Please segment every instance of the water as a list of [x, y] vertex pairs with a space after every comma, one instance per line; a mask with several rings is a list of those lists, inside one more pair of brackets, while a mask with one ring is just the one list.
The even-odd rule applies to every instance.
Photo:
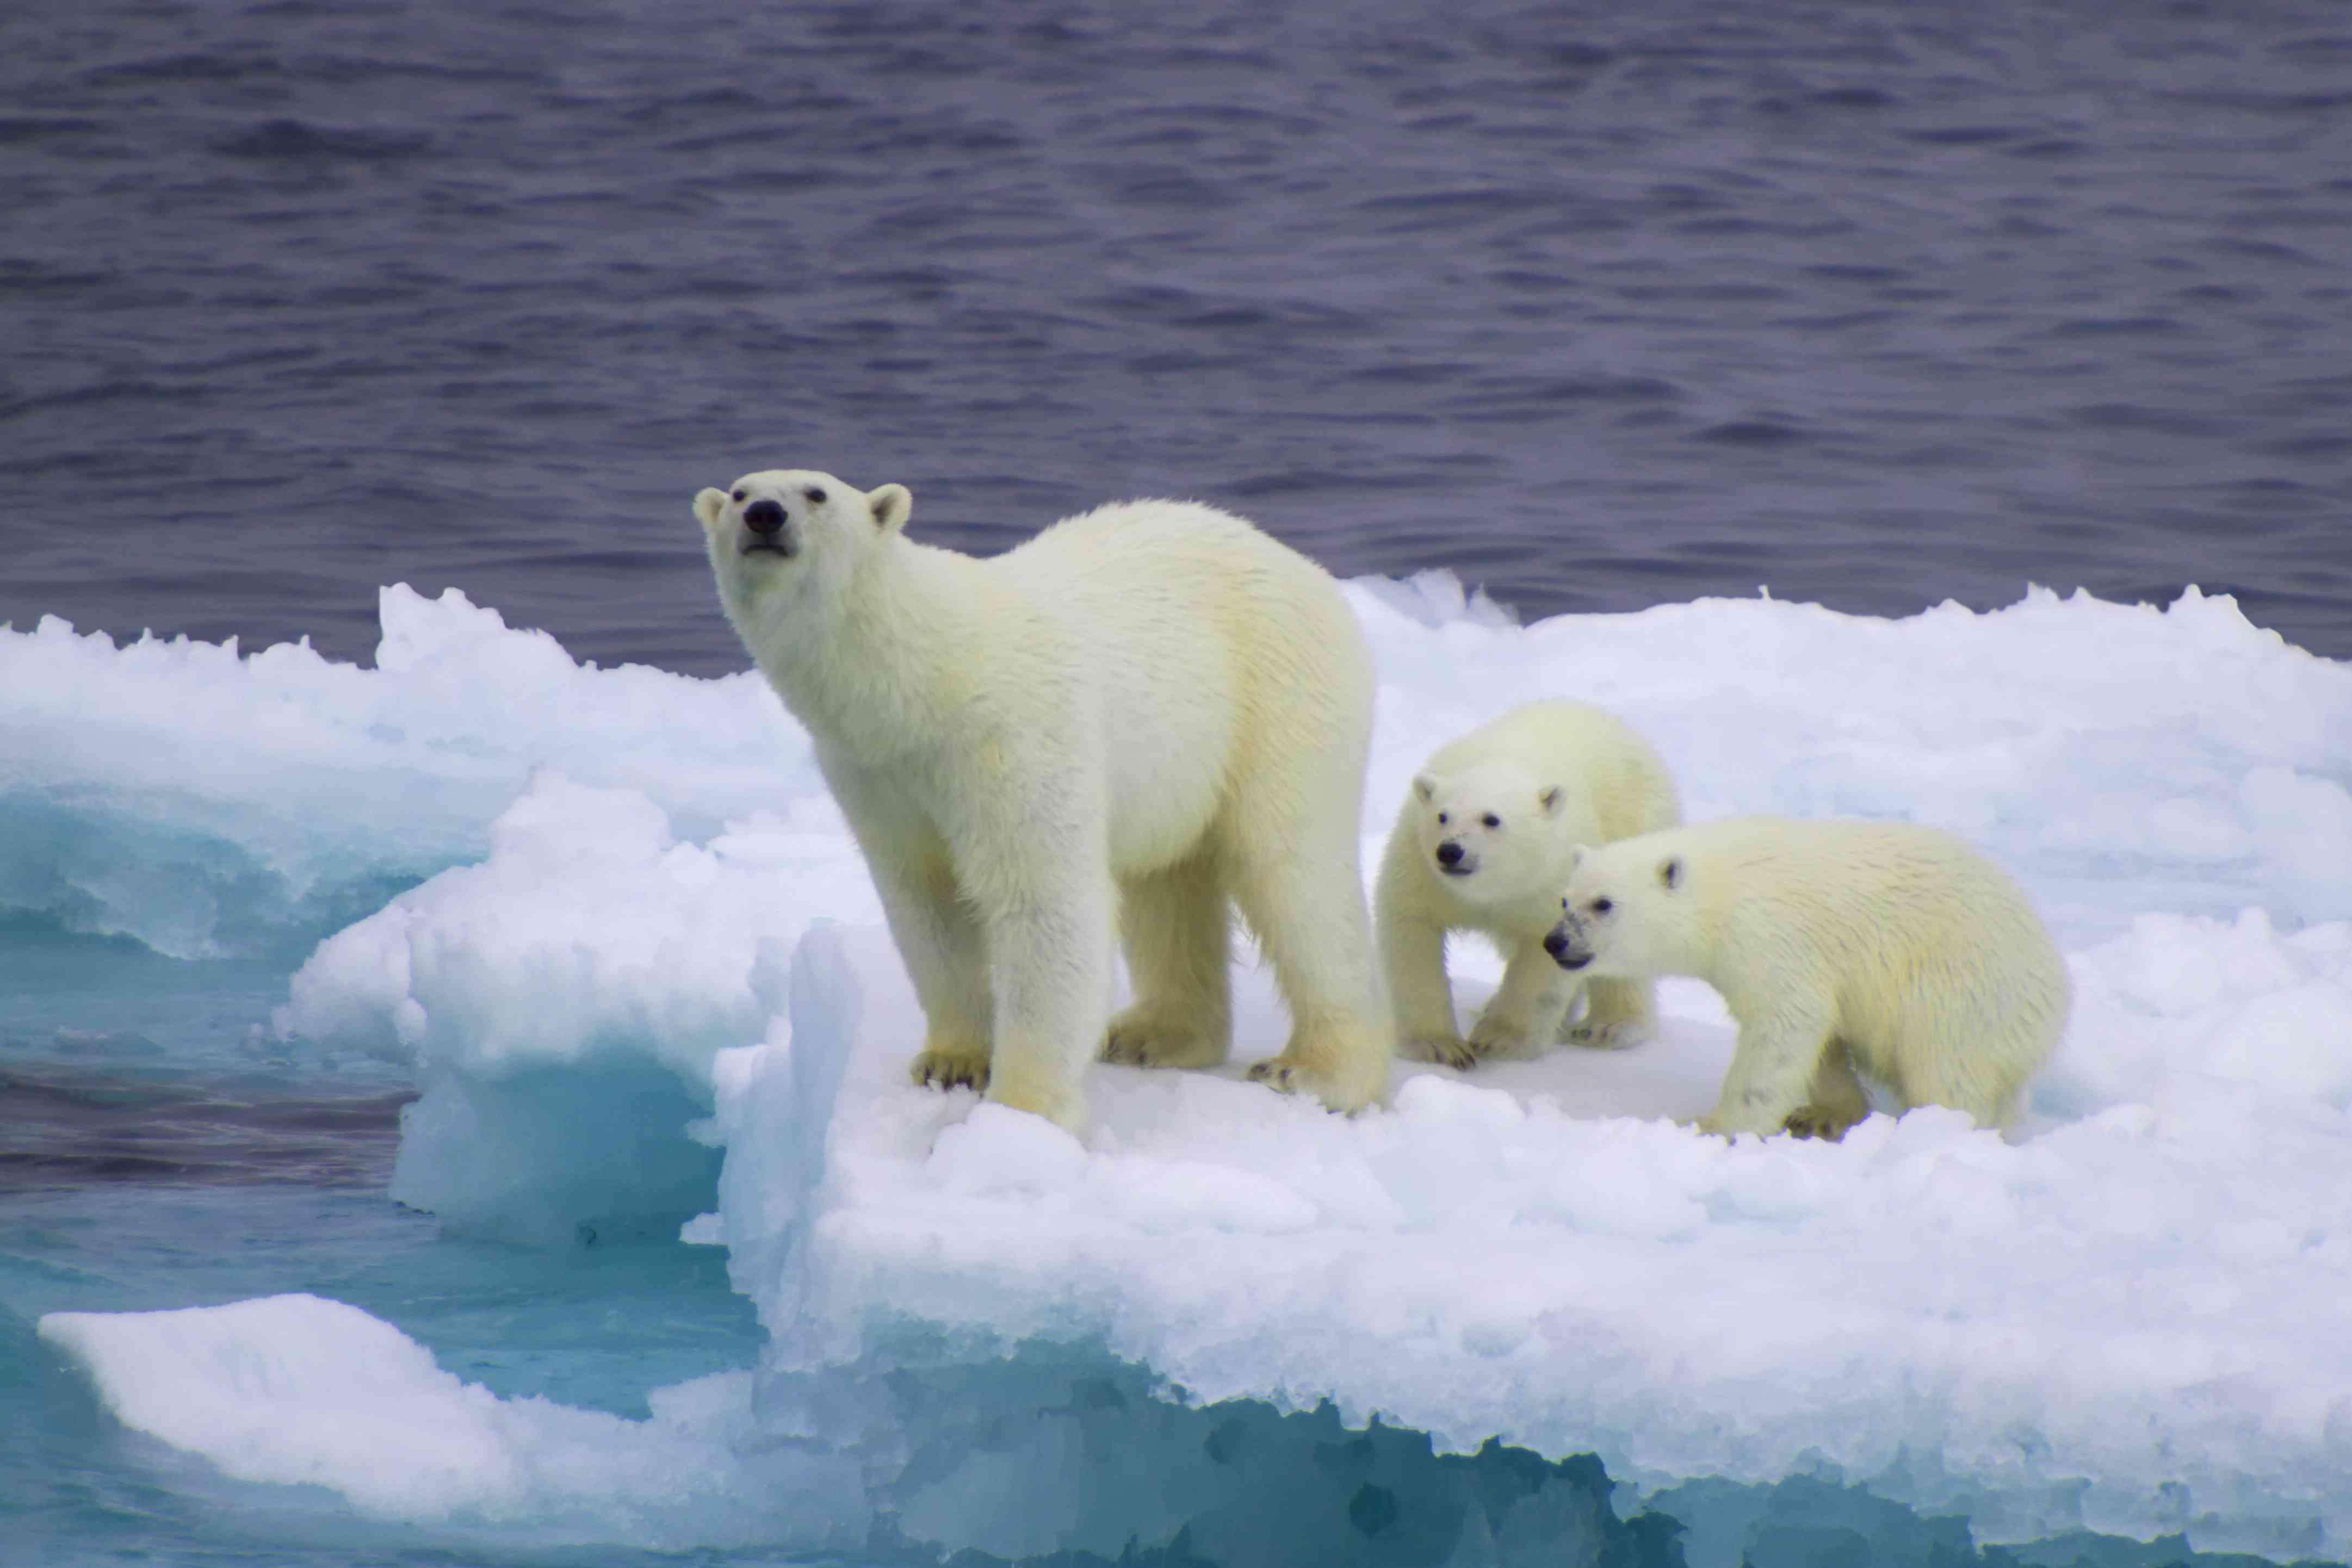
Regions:
[[[340, 660], [373, 659], [378, 585], [455, 586], [585, 658], [713, 675], [746, 663], [717, 612], [686, 506], [697, 487], [780, 463], [913, 487], [919, 537], [993, 551], [1064, 512], [1124, 495], [1188, 494], [1241, 509], [1347, 575], [1449, 566], [1529, 618], [1756, 592], [1881, 614], [2014, 602], [2029, 582], [2163, 601], [2193, 580], [2315, 653], [2352, 653], [2352, 16], [2336, 5], [792, 5], [22, 0], [0, 26], [0, 622], [312, 643]], [[383, 1197], [415, 1072], [362, 1051], [296, 1051], [265, 1027], [310, 946], [467, 851], [461, 832], [413, 830], [371, 794], [346, 821], [245, 834], [263, 908], [215, 957], [185, 961], [81, 930], [15, 877], [48, 846], [0, 841], [0, 1510], [37, 1563], [639, 1562], [637, 1549], [442, 1536], [356, 1521], [321, 1495], [232, 1483], [115, 1423], [30, 1329], [42, 1312], [173, 1307], [307, 1290], [366, 1307], [496, 1394], [643, 1417], [647, 1389], [751, 1364], [763, 1339], [714, 1249], [637, 1244], [548, 1251], [455, 1238]], [[1621, 1524], [1603, 1478], [1511, 1454], [1441, 1461], [1391, 1431], [1374, 1460], [1398, 1496], [1559, 1494], [1592, 1514], [1595, 1560], [1669, 1563], [1673, 1517], [1696, 1562], [1961, 1561], [1966, 1538], [1813, 1478], [1711, 1498], [1703, 1480]], [[111, 807], [0, 745], [0, 798], [65, 833]], [[428, 841], [318, 887], [286, 867], [310, 830]], [[1253, 1407], [1229, 1418], [1323, 1463], [1360, 1438]], [[183, 881], [177, 825], [125, 852], [122, 885]], [[2188, 1551], [2082, 1538], [2029, 1560], [2169, 1563]], [[687, 1544], [694, 1562], [806, 1561], [795, 1549]], [[2133, 809], [2209, 803], [2195, 776]], [[1139, 1420], [1195, 1418], [1117, 1384]], [[856, 1561], [918, 1560], [919, 1549], [875, 1540]], [[450, 807], [424, 769], [415, 815]]]
[[2014, 601], [2029, 580], [2130, 600], [2200, 582], [2315, 652], [2351, 653], [2352, 25], [2337, 5], [1643, 6], [804, 5], [762, 13], [679, 4], [29, 4], [0, 16], [2, 192], [0, 619], [315, 643], [365, 658], [377, 584], [457, 585], [589, 657], [705, 673], [740, 667], [687, 532], [687, 497], [750, 467], [801, 464], [914, 487], [919, 533], [987, 551], [1072, 508], [1131, 494], [1190, 494], [1244, 509], [1347, 574], [1451, 565], [1528, 616], [1771, 590], [1875, 614]]

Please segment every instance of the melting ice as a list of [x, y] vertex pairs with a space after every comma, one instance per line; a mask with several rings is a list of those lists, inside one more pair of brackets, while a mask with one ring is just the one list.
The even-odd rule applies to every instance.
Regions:
[[[1496, 1562], [1572, 1538], [1642, 1561], [1643, 1506], [1679, 1520], [1695, 1565], [1754, 1556], [1765, 1482], [1968, 1521], [1979, 1544], [2102, 1531], [2285, 1557], [2352, 1555], [2352, 668], [2306, 655], [2195, 591], [2164, 611], [2035, 592], [2011, 609], [1878, 621], [1762, 599], [1519, 626], [1433, 577], [1350, 585], [1381, 679], [1364, 836], [1369, 866], [1415, 766], [1435, 744], [1523, 700], [1571, 695], [1626, 714], [1675, 766], [1692, 817], [1752, 810], [1910, 818], [1969, 835], [2030, 886], [2059, 935], [2078, 985], [2074, 1023], [2013, 1143], [1934, 1109], [1868, 1121], [1840, 1145], [1705, 1139], [1674, 1124], [1710, 1104], [1731, 1030], [1704, 986], [1668, 983], [1661, 1036], [1632, 1052], [1397, 1073], [1391, 1107], [1347, 1121], [1239, 1081], [1286, 1031], [1265, 976], [1239, 976], [1237, 1062], [1213, 1074], [1095, 1068], [1087, 1138], [903, 1082], [921, 1023], [857, 855], [798, 731], [760, 682], [593, 668], [462, 600], [386, 590], [378, 667], [332, 665], [304, 649], [110, 643], [51, 622], [0, 639], [0, 906], [180, 955], [301, 956], [273, 1027], [289, 1049], [411, 1063], [424, 1097], [408, 1112], [391, 1195], [460, 1231], [539, 1245], [670, 1233], [719, 1247], [769, 1336], [757, 1367], [649, 1392], [649, 1420], [496, 1396], [446, 1371], [396, 1326], [316, 1295], [41, 1321], [121, 1421], [246, 1482], [323, 1488], [373, 1520], [672, 1547], [741, 1541], [1029, 1553], [1178, 1547], [1220, 1561]], [[1545, 1458], [1498, 1493], [1489, 1439]], [[1454, 955], [1473, 1007], [1500, 963], [1474, 946]], [[1618, 1490], [1578, 1488], [1591, 1454]]]

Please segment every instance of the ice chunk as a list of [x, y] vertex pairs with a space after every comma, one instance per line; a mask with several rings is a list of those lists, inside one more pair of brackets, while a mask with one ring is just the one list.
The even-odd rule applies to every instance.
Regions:
[[[1219, 1072], [1093, 1069], [1084, 1142], [904, 1079], [923, 1029], [856, 852], [798, 733], [761, 683], [590, 669], [460, 599], [389, 591], [376, 670], [275, 651], [0, 632], [0, 905], [82, 930], [129, 930], [170, 951], [253, 951], [333, 927], [290, 989], [286, 1034], [415, 1062], [425, 1094], [410, 1111], [395, 1191], [472, 1230], [569, 1241], [679, 1226], [719, 1244], [772, 1338], [755, 1377], [662, 1393], [654, 1424], [587, 1425], [451, 1389], [346, 1321], [265, 1313], [203, 1344], [97, 1372], [146, 1418], [257, 1465], [271, 1440], [211, 1407], [245, 1397], [233, 1367], [285, 1334], [334, 1342], [280, 1403], [290, 1431], [323, 1412], [474, 1409], [514, 1488], [463, 1498], [433, 1479], [320, 1479], [417, 1517], [552, 1519], [582, 1539], [715, 1541], [802, 1481], [746, 1471], [755, 1450], [828, 1464], [844, 1510], [889, 1512], [913, 1540], [1002, 1552], [1213, 1541], [1225, 1556], [1499, 1558], [1542, 1542], [1616, 1542], [1572, 1456], [1598, 1452], [1616, 1479], [1688, 1502], [1692, 1562], [1946, 1549], [1932, 1531], [1901, 1545], [1877, 1501], [1965, 1511], [1991, 1540], [2109, 1528], [2285, 1554], [2352, 1552], [2352, 1372], [2339, 1304], [2351, 1296], [2352, 943], [2342, 874], [2352, 814], [2352, 667], [2308, 657], [2198, 592], [2162, 611], [2041, 592], [1990, 615], [1952, 605], [1892, 622], [1759, 599], [1512, 626], [1435, 580], [1349, 587], [1380, 673], [1364, 841], [1375, 849], [1411, 774], [1438, 740], [1530, 697], [1583, 695], [1625, 712], [1676, 765], [1693, 811], [1857, 812], [1940, 822], [1976, 836], [2043, 900], [2079, 980], [2076, 1018], [2014, 1144], [1930, 1110], [1864, 1123], [1840, 1145], [1703, 1139], [1676, 1124], [1712, 1101], [1732, 1036], [1710, 992], [1668, 985], [1659, 1038], [1637, 1051], [1400, 1073], [1391, 1108], [1346, 1120]], [[1240, 970], [1240, 1058], [1278, 1051], [1287, 1028], [1264, 971]], [[657, 1477], [687, 1455], [711, 1524], [685, 1524], [621, 1470]], [[1491, 984], [1495, 955], [1465, 943], [1456, 972]], [[340, 1377], [350, 1362], [382, 1363], [397, 1387]]]
[[[1937, 1107], [1866, 1122], [1840, 1145], [1706, 1138], [1664, 1121], [1609, 1114], [1581, 1077], [1613, 1059], [1565, 1051], [1516, 1068], [1506, 1091], [1432, 1068], [1403, 1068], [1391, 1111], [1338, 1119], [1218, 1075], [1095, 1070], [1096, 1129], [1083, 1153], [1043, 1124], [912, 1088], [895, 1070], [920, 1030], [910, 991], [877, 933], [842, 943], [866, 999], [837, 1101], [806, 1247], [762, 1300], [776, 1345], [765, 1378], [795, 1430], [860, 1427], [806, 1381], [886, 1366], [957, 1365], [971, 1345], [1100, 1344], [1200, 1401], [1245, 1399], [1404, 1423], [1454, 1453], [1496, 1438], [1557, 1458], [1595, 1451], [1619, 1480], [1662, 1488], [1698, 1476], [1762, 1486], [1825, 1464], [1928, 1511], [1961, 1507], [2031, 1537], [2084, 1528], [2273, 1549], [2352, 1543], [2352, 1354], [2336, 1310], [2352, 1283], [2339, 1199], [2352, 1186], [2352, 1119], [2298, 1078], [2221, 1079], [2186, 1038], [2115, 1066], [2096, 1092], [2076, 1065], [2060, 1079], [2104, 1112], [2008, 1143]], [[2352, 942], [2282, 937], [2251, 920], [2154, 925], [2146, 938], [2178, 948], [2166, 972], [2209, 964], [2222, 984], [2293, 999]], [[1728, 1043], [1714, 1016], [1685, 1017], [1672, 991], [1655, 1056], [1685, 1059], [1684, 1114], [1705, 1108]], [[1249, 975], [1237, 1010], [1247, 1051], [1276, 1050], [1282, 1021], [1264, 977]], [[2090, 987], [2075, 1040], [2097, 1049], [2141, 1025]], [[2207, 991], [2165, 991], [2142, 954], [2101, 958], [2192, 1013]], [[794, 1051], [845, 1025], [843, 1015], [795, 1009]], [[986, 1490], [978, 1457], [958, 1469], [961, 1507]], [[733, 1129], [751, 1081], [721, 1092], [719, 1124]]]
[[707, 1103], [711, 1058], [718, 1050], [755, 1039], [782, 1005], [786, 956], [814, 917], [878, 920], [879, 907], [856, 847], [830, 802], [811, 799], [752, 819], [701, 845], [674, 842], [667, 816], [640, 791], [584, 786], [547, 772], [490, 824], [488, 861], [445, 872], [324, 942], [294, 977], [278, 1030], [326, 1043], [447, 1066], [478, 1078], [609, 1059], [654, 1061], [673, 1071]]
[[635, 1421], [538, 1399], [507, 1399], [441, 1370], [426, 1348], [366, 1312], [310, 1294], [273, 1296], [176, 1312], [55, 1312], [40, 1320], [40, 1335], [83, 1364], [118, 1421], [207, 1458], [233, 1479], [323, 1486], [370, 1514], [410, 1521], [529, 1521], [554, 1540], [724, 1540], [784, 1530], [803, 1541], [863, 1528], [863, 1510], [821, 1458], [784, 1467], [745, 1465], [735, 1447], [746, 1434], [747, 1373], [726, 1373], [658, 1393], [652, 1420]]
[[[1853, 811], [1940, 821], [1979, 836], [2044, 897], [2079, 977], [2076, 1019], [2016, 1145], [1933, 1109], [1864, 1124], [1841, 1145], [1705, 1140], [1673, 1124], [1708, 1106], [1731, 1043], [1720, 1006], [1702, 987], [1668, 987], [1661, 1038], [1638, 1051], [1490, 1065], [1471, 1078], [1403, 1068], [1391, 1110], [1342, 1121], [1221, 1073], [1095, 1069], [1087, 1142], [903, 1081], [923, 1026], [838, 821], [787, 791], [725, 841], [684, 841], [641, 792], [590, 793], [545, 777], [494, 835], [488, 862], [446, 873], [321, 947], [289, 1010], [298, 1026], [412, 1050], [452, 1076], [415, 1112], [420, 1140], [440, 1106], [483, 1103], [507, 1077], [560, 1070], [615, 1102], [629, 1061], [667, 1071], [725, 1153], [715, 1212], [692, 1233], [719, 1241], [772, 1335], [762, 1416], [801, 1437], [840, 1430], [865, 1395], [792, 1393], [794, 1378], [957, 1360], [975, 1345], [1099, 1345], [1202, 1400], [1244, 1398], [1402, 1420], [1457, 1451], [1498, 1436], [1554, 1458], [1597, 1450], [1622, 1479], [1774, 1484], [1814, 1463], [2032, 1529], [2246, 1530], [2302, 1497], [2331, 1542], [2347, 1538], [2343, 1474], [2352, 1376], [2331, 1310], [2352, 1281], [2336, 1194], [2352, 1186], [2351, 936], [2326, 871], [2352, 766], [2352, 672], [2285, 647], [2201, 594], [2161, 612], [2042, 593], [1990, 616], [1950, 606], [1897, 623], [1758, 600], [1507, 627], [1438, 603], [1356, 587], [1381, 674], [1367, 843], [1433, 741], [1512, 703], [1570, 689], [1622, 707], [1676, 760], [1696, 810]], [[522, 1123], [478, 1135], [541, 1172], [549, 1227], [592, 1198]], [[1263, 973], [1244, 972], [1238, 1017], [1243, 1057], [1277, 1051], [1286, 1028]], [[530, 1184], [464, 1177], [489, 1210], [525, 1211]]]
[[323, 1487], [368, 1514], [407, 1521], [488, 1526], [528, 1521], [535, 1540], [625, 1540], [648, 1545], [754, 1540], [836, 1543], [863, 1539], [869, 1521], [854, 1471], [824, 1455], [763, 1456], [749, 1440], [749, 1374], [723, 1374], [656, 1393], [651, 1419], [637, 1421], [534, 1398], [505, 1399], [440, 1369], [429, 1352], [390, 1324], [345, 1303], [297, 1293], [177, 1311], [118, 1313], [56, 1312], [41, 1318], [37, 1332], [85, 1367], [109, 1410], [127, 1426], [206, 1458], [234, 1479]]
[[41, 1320], [40, 1335], [72, 1354], [90, 1372], [110, 1410], [128, 1426], [211, 1458], [229, 1475], [248, 1479], [330, 1485], [370, 1511], [415, 1517], [515, 1500], [524, 1489], [524, 1467], [500, 1427], [510, 1411], [493, 1396], [441, 1371], [421, 1346], [357, 1308], [308, 1295], [289, 1295], [205, 1308], [146, 1313], [54, 1313]]
[[674, 842], [667, 815], [639, 791], [586, 787], [547, 772], [490, 825], [488, 861], [445, 872], [324, 942], [294, 977], [276, 1027], [287, 1036], [416, 1061], [424, 1094], [409, 1110], [394, 1195], [471, 1233], [542, 1243], [666, 1232], [714, 1201], [717, 1156], [686, 1132], [712, 1107], [718, 1054], [761, 1036], [783, 1009], [793, 944], [825, 912], [872, 921], [880, 914], [861, 861], [830, 803], [808, 800], [733, 828], [703, 846]]
[[329, 662], [300, 643], [241, 653], [236, 645], [146, 638], [123, 645], [48, 617], [29, 632], [0, 627], [0, 910], [37, 913], [77, 931], [127, 934], [174, 956], [293, 954], [408, 883], [482, 852], [484, 825], [541, 768], [554, 768], [583, 782], [639, 790], [705, 838], [728, 820], [748, 820], [777, 797], [817, 790], [806, 739], [756, 674], [705, 682], [633, 665], [609, 671], [574, 663], [545, 632], [514, 630], [452, 589], [431, 601], [397, 584], [380, 595], [384, 634], [376, 669]]

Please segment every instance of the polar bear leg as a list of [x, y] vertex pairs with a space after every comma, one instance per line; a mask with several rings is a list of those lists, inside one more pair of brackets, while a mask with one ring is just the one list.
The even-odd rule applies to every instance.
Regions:
[[1844, 1133], [1871, 1113], [1867, 1095], [1855, 1073], [1844, 1042], [1832, 1040], [1814, 1074], [1805, 1104], [1790, 1114], [1784, 1124], [1785, 1130], [1798, 1136], [1839, 1141]]
[[[1906, 1108], [1932, 1103], [1964, 1111], [1981, 1127], [2005, 1131], [2013, 1125], [2023, 1077], [2004, 1066], [2011, 1054], [2002, 1049], [1991, 1020], [1956, 1020], [1962, 1028], [1975, 1026], [1970, 1045], [1963, 1054], [1915, 1040], [1896, 1054], [1895, 1087]], [[2039, 1053], [2022, 1053], [2026, 1060], [2036, 1060]]]
[[985, 1091], [990, 1076], [992, 1009], [985, 946], [981, 926], [960, 897], [942, 864], [927, 876], [879, 857], [869, 857], [869, 864], [895, 944], [908, 971], [926, 1017], [925, 1044], [909, 1066], [915, 1083], [944, 1089], [965, 1086]]
[[1568, 1042], [1590, 1049], [1618, 1050], [1638, 1044], [1654, 1031], [1656, 1017], [1654, 983], [1645, 979], [1595, 979], [1587, 983], [1584, 1015], [1564, 1032]]
[[1466, 1043], [1472, 1059], [1532, 1057], [1540, 1054], [1559, 1038], [1581, 981], [1563, 971], [1536, 939], [1519, 942], [1507, 959], [1503, 981], [1472, 1028]]
[[1223, 1061], [1231, 1046], [1230, 906], [1213, 855], [1205, 850], [1191, 859], [1146, 876], [1127, 879], [1120, 886], [1120, 929], [1137, 1000], [1110, 1021], [1099, 1055], [1103, 1061], [1153, 1067], [1205, 1068]]
[[1727, 1134], [1748, 1132], [1769, 1134], [1782, 1131], [1790, 1115], [1804, 1105], [1832, 1038], [1830, 1010], [1800, 998], [1788, 998], [1773, 1014], [1756, 1019], [1740, 1019], [1737, 1045], [1714, 1112], [1700, 1124], [1703, 1130]]
[[[1354, 839], [1359, 812], [1351, 809], [1336, 821], [1318, 821], [1303, 799], [1295, 812], [1265, 811], [1265, 820], [1252, 821], [1244, 809], [1235, 848], [1234, 895], [1273, 967], [1293, 1019], [1291, 1037], [1280, 1056], [1253, 1064], [1247, 1076], [1283, 1092], [1309, 1091], [1334, 1111], [1352, 1112], [1384, 1096], [1391, 1043], [1388, 1020], [1379, 1013], [1378, 988], [1371, 965], [1370, 932]], [[1313, 800], [1316, 810], [1327, 810], [1334, 796], [1352, 807], [1356, 791], [1343, 789]]]
[[[1108, 1009], [1114, 905], [1100, 787], [1078, 768], [965, 796], [947, 835], [956, 856], [956, 883], [975, 907], [984, 935], [993, 1004], [988, 1098], [1080, 1133], [1084, 1119], [1083, 1074], [1102, 1042]], [[1072, 817], [1072, 803], [1094, 805], [1044, 841], [1032, 830], [1036, 821]], [[1048, 746], [1042, 756], [1069, 755]]]
[[1434, 1061], [1460, 1069], [1471, 1065], [1472, 1056], [1457, 1028], [1449, 980], [1444, 965], [1445, 930], [1412, 914], [1382, 908], [1378, 934], [1400, 1052], [1415, 1060]]
[[1078, 1134], [1084, 1123], [1083, 1071], [1102, 1037], [1108, 977], [1112, 905], [1107, 880], [1094, 897], [1074, 889], [1062, 898], [1031, 900], [994, 912], [986, 923], [996, 983], [995, 1027], [988, 1091], [990, 1100], [1040, 1115]]

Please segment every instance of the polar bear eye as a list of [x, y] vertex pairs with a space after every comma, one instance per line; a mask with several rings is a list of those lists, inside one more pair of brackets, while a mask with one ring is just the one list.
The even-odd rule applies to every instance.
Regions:
[[740, 487], [732, 492], [731, 499], [736, 503], [740, 504], [746, 500], [748, 492]]
[[1442, 811], [1437, 815], [1437, 822], [1441, 825], [1448, 825], [1451, 818], [1447, 812]]
[[1590, 906], [1591, 912], [1596, 915], [1605, 915], [1613, 909], [1613, 902], [1605, 896], [1593, 900]]
[[1493, 813], [1487, 813], [1483, 816], [1482, 821], [1484, 826], [1489, 829], [1496, 829], [1501, 827], [1501, 821], [1498, 816]]
[[826, 500], [826, 493], [823, 488], [811, 486], [803, 491], [804, 497], [811, 504], [821, 505]]

